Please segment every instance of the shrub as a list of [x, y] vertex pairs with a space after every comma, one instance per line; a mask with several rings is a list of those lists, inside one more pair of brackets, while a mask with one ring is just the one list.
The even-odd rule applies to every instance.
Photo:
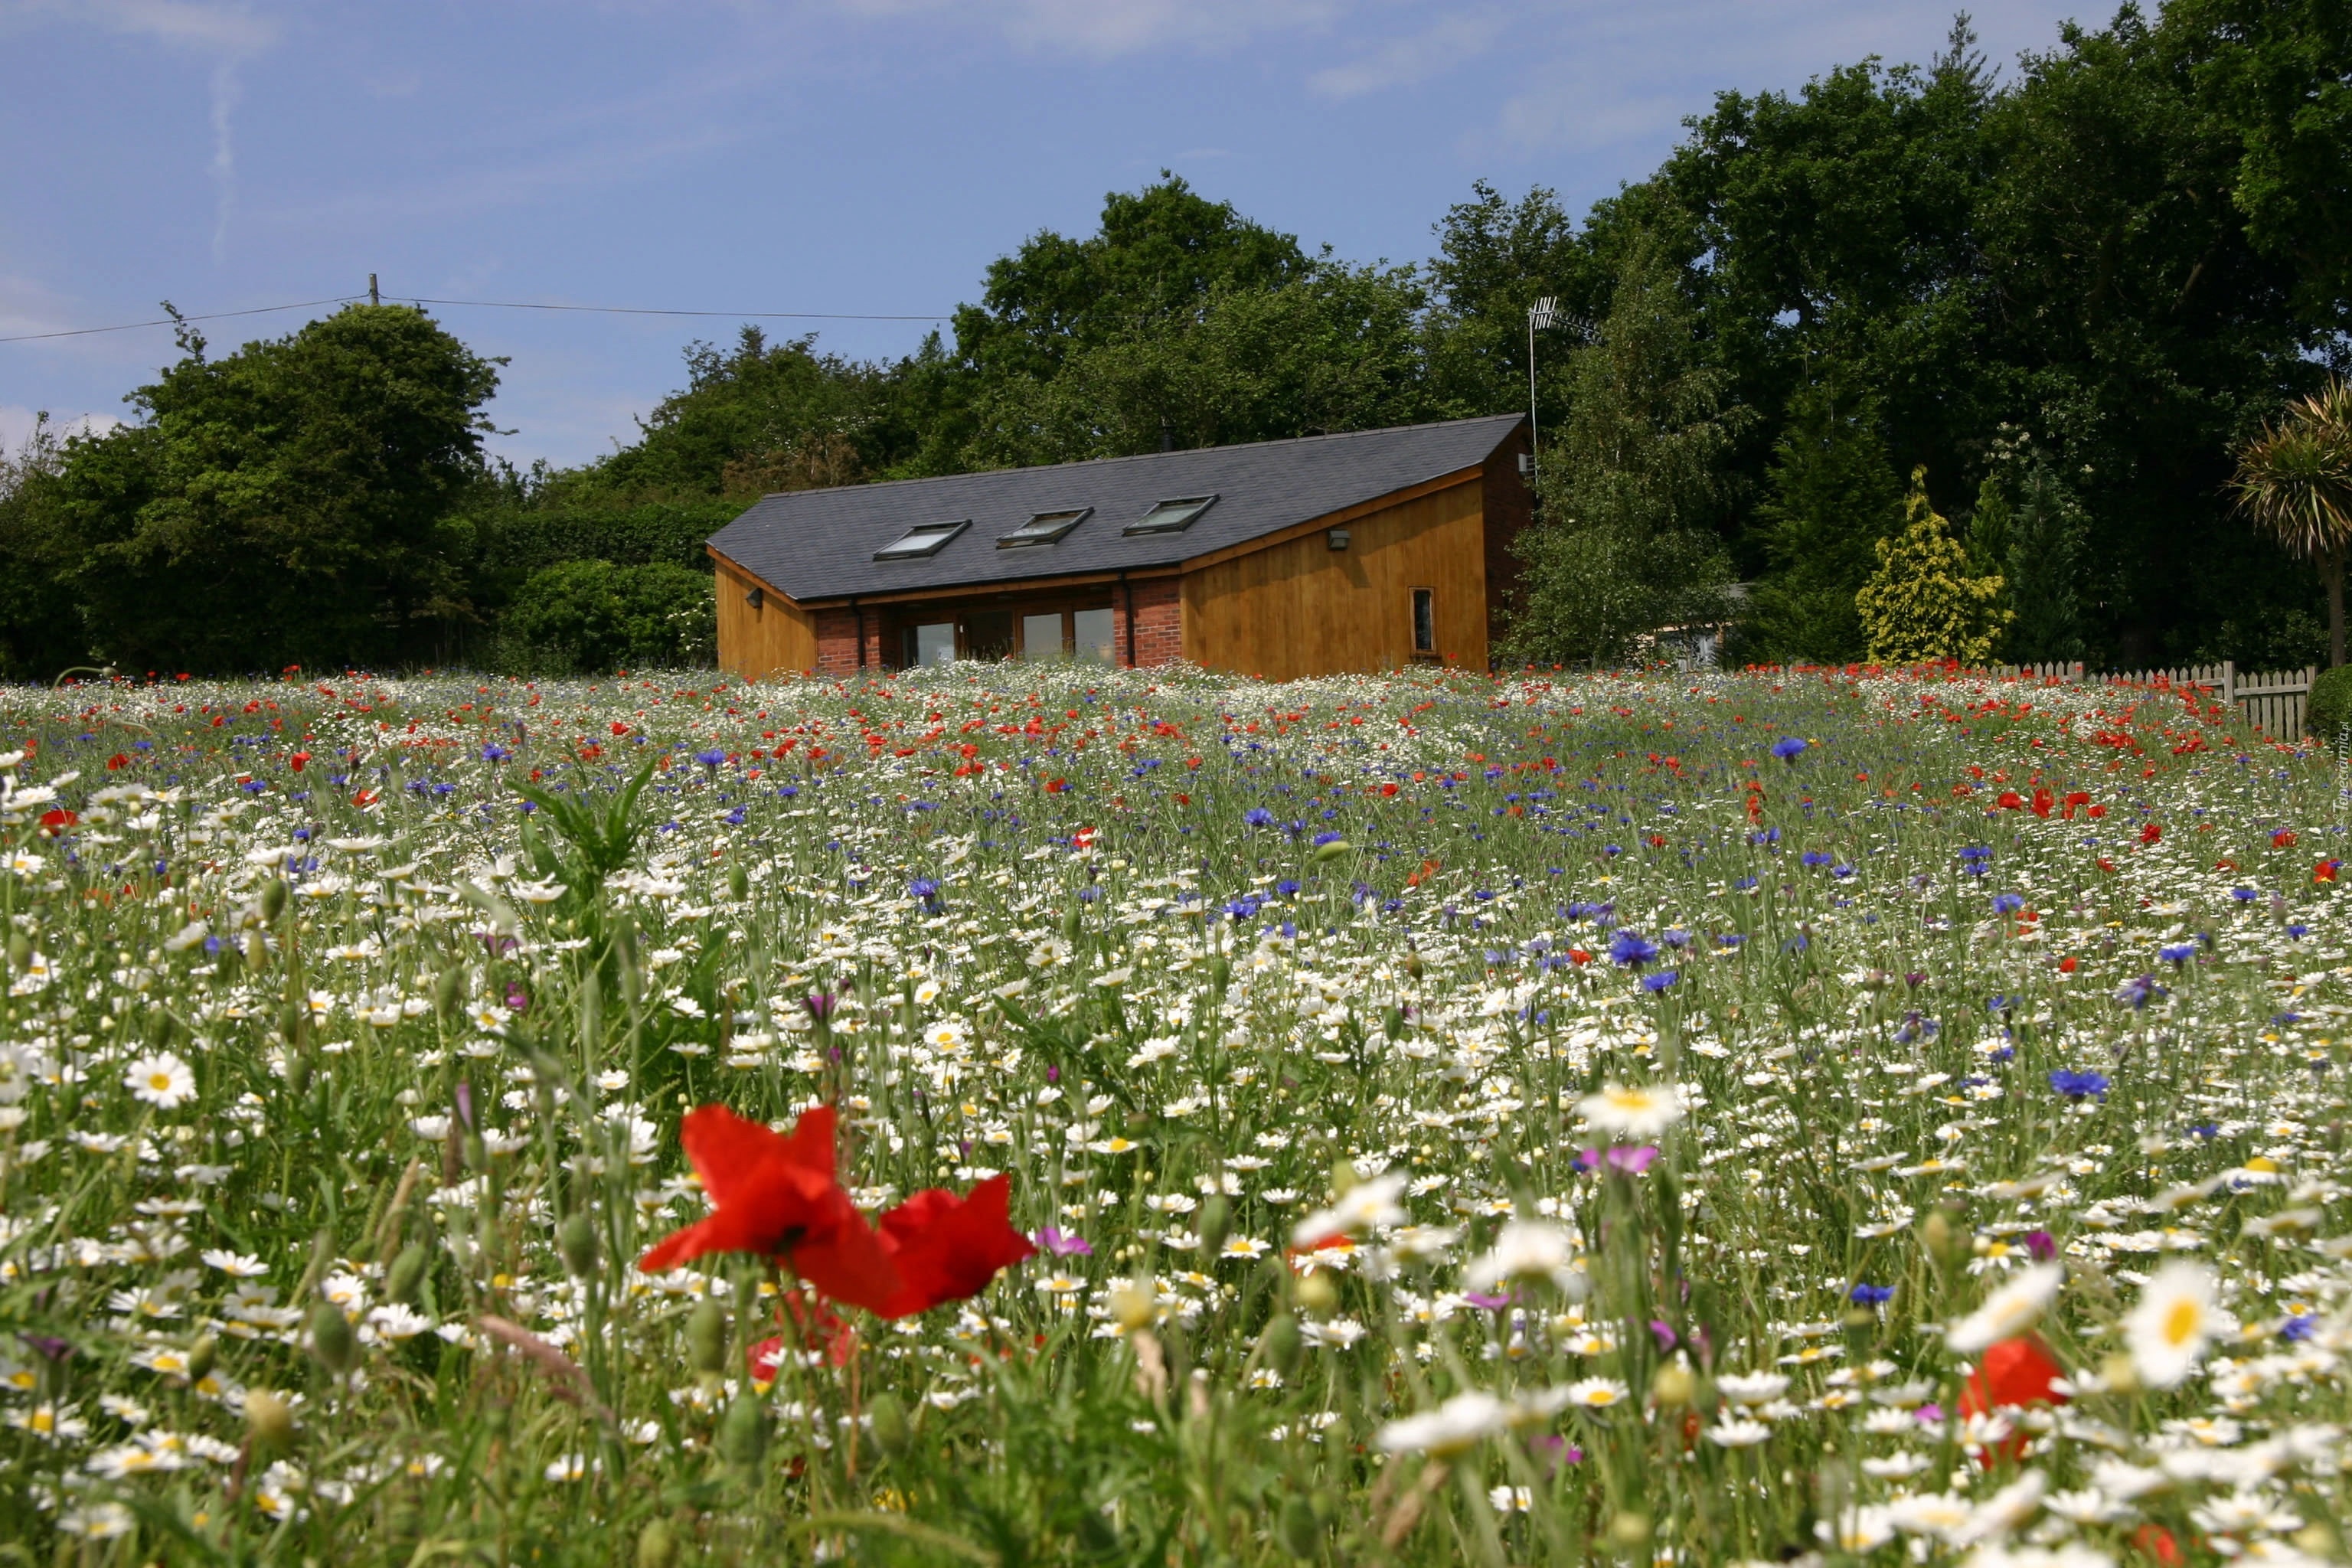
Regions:
[[716, 604], [712, 574], [665, 563], [622, 565], [601, 560], [574, 560], [542, 568], [523, 584], [504, 620], [510, 661], [549, 674], [594, 672], [642, 666], [709, 665], [715, 658]]
[[2003, 584], [2000, 576], [1969, 576], [1967, 550], [1949, 535], [1945, 520], [1931, 509], [1925, 489], [1925, 468], [1915, 469], [1906, 507], [1906, 527], [1897, 538], [1877, 542], [1878, 570], [1857, 595], [1857, 605], [1872, 663], [1909, 664], [1955, 659], [1971, 667], [1987, 662], [2012, 614], [1999, 604]]
[[2306, 730], [2332, 748], [2344, 749], [2347, 736], [2352, 736], [2352, 664], [2326, 669], [2315, 677], [2306, 707]]

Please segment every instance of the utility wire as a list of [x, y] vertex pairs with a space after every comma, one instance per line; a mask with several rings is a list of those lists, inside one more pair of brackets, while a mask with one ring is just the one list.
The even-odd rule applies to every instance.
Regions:
[[65, 330], [0, 337], [0, 343], [62, 338], [177, 324], [182, 321], [198, 321], [245, 316], [350, 302], [359, 296], [344, 296], [315, 300], [178, 317], [92, 328]]
[[[833, 321], [938, 321], [951, 319], [937, 315], [919, 315], [687, 310], [407, 297], [411, 304], [674, 317], [713, 317]], [[82, 329], [75, 329], [0, 337], [0, 343], [47, 340], [141, 329], [354, 302], [364, 296], [353, 295], [284, 304]]]

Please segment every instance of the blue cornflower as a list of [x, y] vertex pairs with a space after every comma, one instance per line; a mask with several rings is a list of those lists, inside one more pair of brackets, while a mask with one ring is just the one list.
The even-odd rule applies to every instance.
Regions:
[[1610, 955], [1616, 963], [1638, 968], [1654, 960], [1658, 954], [1658, 947], [1630, 929], [1621, 929], [1612, 936], [1610, 947]]
[[1873, 1307], [1883, 1305], [1895, 1294], [1893, 1287], [1874, 1285], [1866, 1282], [1857, 1282], [1849, 1292], [1849, 1300], [1857, 1305]]
[[1327, 831], [1315, 835], [1310, 847], [1319, 848], [1328, 844], [1341, 841], [1343, 835], [1336, 831]]
[[484, 744], [480, 750], [480, 758], [483, 762], [495, 763], [508, 759], [511, 754], [510, 750], [492, 742]]
[[2292, 1342], [2302, 1342], [2310, 1339], [2317, 1325], [2317, 1319], [2312, 1315], [2305, 1314], [2290, 1317], [2283, 1324], [2280, 1330], [2281, 1337]]
[[1826, 852], [1817, 851], [1804, 851], [1800, 858], [1801, 867], [1810, 868], [1831, 864], [1835, 858]]
[[1641, 983], [1643, 990], [1652, 993], [1660, 993], [1676, 984], [1678, 980], [1678, 972], [1674, 970], [1663, 970], [1643, 977]]
[[2104, 1098], [2110, 1086], [2110, 1079], [2105, 1076], [2097, 1072], [2060, 1069], [2049, 1073], [2049, 1082], [2053, 1090], [2076, 1102], [2091, 1097]]
[[1745, 934], [1736, 933], [1723, 933], [1717, 935], [1715, 940], [1719, 947], [1727, 950], [1736, 949], [1743, 944], [1748, 939]]
[[1784, 736], [1773, 743], [1770, 749], [1770, 754], [1785, 763], [1790, 763], [1808, 748], [1808, 742], [1794, 736]]
[[1996, 894], [1991, 900], [1992, 911], [1998, 915], [2005, 915], [2016, 912], [2023, 908], [2023, 900], [2021, 895], [2011, 893]]
[[2183, 965], [2186, 961], [2196, 955], [2197, 946], [2193, 943], [2174, 943], [2161, 947], [2158, 955], [2161, 960], [2174, 963], [2178, 967]]
[[1666, 947], [1678, 951], [1688, 947], [1692, 939], [1689, 932], [1675, 927], [1662, 932], [1660, 940]]
[[1245, 826], [1261, 827], [1271, 826], [1276, 821], [1271, 811], [1264, 807], [1251, 807], [1243, 814], [1243, 821]]
[[725, 751], [718, 748], [709, 748], [693, 753], [693, 760], [703, 764], [706, 768], [714, 770], [727, 760]]
[[1295, 895], [1300, 890], [1300, 885], [1295, 879], [1282, 879], [1276, 883], [1274, 889], [1277, 896], [1287, 898]]
[[2288, 924], [2284, 929], [2285, 934], [2292, 940], [2300, 940], [2308, 934], [2310, 928], [2305, 924], [2298, 922]]
[[910, 881], [908, 891], [910, 897], [926, 903], [935, 901], [941, 885], [935, 879], [924, 878]]
[[2240, 887], [2232, 889], [2231, 896], [2235, 900], [2242, 902], [2251, 902], [2259, 896], [2256, 890], [2250, 888]]

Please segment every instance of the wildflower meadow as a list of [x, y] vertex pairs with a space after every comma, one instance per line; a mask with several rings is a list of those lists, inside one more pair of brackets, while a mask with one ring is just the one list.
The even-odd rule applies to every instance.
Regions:
[[1265, 686], [1194, 672], [1007, 664], [758, 687], [688, 673], [541, 684], [450, 677], [99, 683], [0, 691], [0, 1560], [68, 1563], [1968, 1563], [1979, 1568], [2344, 1561], [2352, 1315], [2344, 1072], [2352, 1052], [2347, 772], [2324, 748], [2273, 742], [2193, 690], [2047, 684], [1939, 670], [1481, 678], [1437, 670]]

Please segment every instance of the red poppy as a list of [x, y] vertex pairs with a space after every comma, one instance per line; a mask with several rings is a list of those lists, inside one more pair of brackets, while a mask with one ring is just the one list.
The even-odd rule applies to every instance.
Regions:
[[[1962, 1415], [1980, 1415], [1996, 1407], [2067, 1403], [2067, 1395], [2053, 1386], [2065, 1373], [2039, 1338], [2030, 1335], [1996, 1343], [1986, 1351], [1960, 1398], [1959, 1408]], [[1996, 1447], [2013, 1459], [2023, 1455], [2025, 1436], [2021, 1432]], [[1983, 1461], [1990, 1465], [1995, 1447], [1989, 1445]]]
[[2342, 862], [2335, 858], [2319, 862], [2315, 867], [2313, 879], [2315, 883], [2336, 881]]
[[962, 1199], [939, 1187], [921, 1191], [881, 1215], [881, 1242], [898, 1275], [898, 1288], [887, 1303], [874, 1308], [880, 1317], [898, 1319], [977, 1294], [1003, 1269], [1035, 1255], [1035, 1247], [1008, 1223], [1010, 1176], [1002, 1173], [980, 1183]]
[[2061, 960], [2058, 966], [2061, 972], [2071, 974], [2076, 971], [2079, 965], [2079, 960], [2071, 954]]
[[2023, 799], [2016, 791], [2005, 791], [1998, 797], [1996, 804], [2000, 808], [2012, 810], [2020, 808], [2024, 803]]
[[2140, 837], [2143, 844], [2153, 845], [2160, 840], [2162, 834], [2160, 824], [2151, 821], [2145, 824], [2141, 829]]
[[42, 828], [52, 837], [60, 835], [67, 829], [79, 822], [78, 814], [65, 807], [55, 807], [45, 813], [38, 818]]
[[2185, 1562], [2185, 1556], [2171, 1532], [2160, 1525], [2149, 1523], [2141, 1526], [2131, 1537], [2132, 1544], [2164, 1568], [2180, 1568]]
[[310, 758], [310, 753], [306, 751], [299, 751], [289, 754], [289, 761], [291, 769], [299, 773], [303, 771]]
[[2035, 789], [2031, 804], [2032, 808], [2037, 816], [2046, 818], [2051, 815], [2055, 804], [2055, 798], [2053, 792], [2046, 788]]
[[2297, 841], [2297, 835], [2293, 829], [2281, 829], [2274, 832], [2272, 837], [2272, 843], [2274, 847], [2292, 847]]
[[805, 1111], [789, 1138], [719, 1105], [705, 1105], [687, 1113], [681, 1127], [681, 1142], [716, 1207], [706, 1218], [670, 1235], [639, 1258], [639, 1269], [653, 1274], [716, 1252], [748, 1252], [785, 1258], [803, 1278], [835, 1300], [879, 1310], [899, 1285], [880, 1237], [868, 1226], [835, 1178], [835, 1111], [824, 1105]]
[[129, 766], [131, 759], [124, 753], [117, 753], [108, 759], [106, 765], [109, 771], [119, 771]]

